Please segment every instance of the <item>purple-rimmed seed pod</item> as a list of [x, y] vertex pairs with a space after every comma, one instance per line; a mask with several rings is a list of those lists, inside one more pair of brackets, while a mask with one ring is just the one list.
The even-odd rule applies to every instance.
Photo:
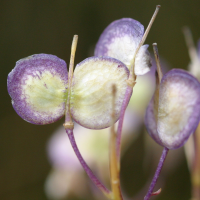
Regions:
[[43, 54], [36, 54], [17, 61], [15, 68], [9, 73], [7, 81], [8, 92], [12, 99], [12, 104], [17, 113], [25, 120], [31, 123], [36, 124], [48, 124], [54, 122], [59, 119], [64, 115], [65, 107], [66, 96], [67, 78], [67, 66], [65, 61], [53, 55]]
[[113, 58], [107, 57], [91, 57], [86, 59], [77, 65], [74, 71], [73, 84], [71, 92], [70, 107], [72, 116], [75, 121], [79, 124], [87, 128], [94, 129], [101, 129], [111, 126], [112, 97], [111, 88], [114, 83], [117, 89], [115, 111], [116, 115], [115, 117], [116, 121], [118, 120], [122, 104], [125, 94], [128, 85], [126, 81], [128, 79], [129, 71], [127, 67], [120, 61]]
[[[130, 71], [131, 64], [132, 66], [136, 50], [142, 38], [144, 33], [144, 29], [143, 25], [139, 22], [133, 19], [129, 18], [122, 18], [111, 23], [104, 31], [100, 37], [97, 43], [95, 50], [95, 56], [107, 56], [115, 58], [119, 60], [125, 64], [128, 68]], [[149, 53], [147, 49], [149, 45], [143, 45], [140, 49], [136, 56], [135, 64], [135, 68], [134, 68], [136, 76], [137, 75], [142, 75], [146, 73], [150, 70], [151, 62], [150, 54]]]
[[155, 141], [161, 145], [170, 149], [175, 149], [181, 147], [186, 142], [190, 135], [194, 132], [198, 125], [200, 118], [200, 84], [197, 79], [184, 70], [178, 69], [174, 69], [166, 73], [162, 79], [160, 84], [159, 95], [159, 100], [158, 107], [157, 116], [155, 116], [155, 110], [154, 99], [152, 99], [148, 106], [145, 118], [145, 122], [148, 132]]
[[[64, 115], [67, 98], [67, 69], [65, 61], [64, 61], [53, 55], [42, 54], [38, 54], [20, 60], [17, 62], [15, 67], [8, 76], [8, 91], [12, 99], [13, 106], [17, 113], [25, 120], [34, 124], [46, 124], [53, 123]], [[111, 90], [112, 85], [115, 84], [117, 88], [115, 119], [118, 120], [123, 100], [128, 86], [126, 80], [128, 79], [129, 71], [127, 67], [120, 61], [116, 59], [108, 57], [91, 57], [86, 59], [77, 65], [74, 71], [70, 99], [70, 111], [73, 119], [82, 126], [92, 129], [102, 129], [111, 126], [112, 97]]]

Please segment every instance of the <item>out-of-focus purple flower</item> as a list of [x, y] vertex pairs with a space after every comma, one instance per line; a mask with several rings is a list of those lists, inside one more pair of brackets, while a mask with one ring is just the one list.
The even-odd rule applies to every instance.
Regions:
[[[87, 185], [87, 179], [83, 170], [72, 148], [66, 133], [63, 127], [61, 126], [55, 132], [52, 137], [49, 141], [47, 150], [49, 157], [51, 163], [53, 168], [46, 180], [45, 189], [47, 196], [52, 198], [61, 199], [67, 196], [72, 193], [77, 196], [83, 196], [87, 195], [86, 188], [83, 191], [76, 188], [81, 188], [85, 185]], [[106, 176], [108, 170], [107, 162], [108, 164], [108, 147], [109, 135], [108, 130], [96, 130], [86, 129], [77, 124], [76, 123], [74, 130], [76, 134], [76, 138], [77, 144], [84, 158], [87, 162], [90, 167], [99, 173], [104, 170], [105, 176]], [[79, 178], [82, 183], [72, 187], [71, 183], [79, 182]], [[55, 188], [62, 188], [62, 190], [52, 190], [52, 186]]]
[[49, 174], [46, 180], [45, 185], [45, 192], [49, 200], [50, 199], [57, 200], [61, 199], [65, 199], [65, 198], [70, 196], [83, 197], [87, 197], [87, 192], [88, 190], [84, 174], [83, 174], [82, 170], [76, 170], [70, 169], [70, 170], [62, 168], [53, 168]]
[[[77, 196], [82, 196], [87, 195], [87, 189], [85, 186], [85, 190], [78, 188], [83, 186], [81, 185], [87, 185], [87, 178], [71, 146], [66, 133], [63, 127], [61, 125], [55, 132], [51, 138], [48, 143], [47, 150], [48, 156], [53, 168], [46, 180], [45, 187], [46, 194], [50, 198], [57, 199], [61, 199], [67, 196], [72, 193]], [[108, 181], [109, 173], [108, 159], [109, 157], [109, 128], [104, 129], [100, 130], [95, 130], [87, 129], [77, 124], [75, 124], [74, 130], [76, 138], [77, 144], [84, 158], [88, 164], [99, 176], [106, 181]], [[128, 111], [125, 116], [123, 131], [125, 133], [122, 142], [122, 153], [126, 146], [128, 139], [133, 138], [132, 131], [136, 126], [135, 122], [133, 119], [133, 115]], [[82, 183], [72, 187], [71, 183], [79, 182], [79, 179]]]

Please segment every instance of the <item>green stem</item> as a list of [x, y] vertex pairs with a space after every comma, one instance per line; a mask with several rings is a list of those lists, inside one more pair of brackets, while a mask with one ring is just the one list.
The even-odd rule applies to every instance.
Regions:
[[112, 116], [111, 114], [112, 120], [112, 125], [110, 131], [111, 132], [110, 139], [110, 167], [111, 185], [113, 196], [113, 200], [123, 200], [122, 193], [121, 195], [120, 178], [120, 168], [117, 155], [117, 136], [115, 130], [115, 125], [114, 127], [115, 121], [115, 107], [116, 91], [116, 87], [117, 86], [113, 85], [112, 92], [113, 96], [112, 107]]

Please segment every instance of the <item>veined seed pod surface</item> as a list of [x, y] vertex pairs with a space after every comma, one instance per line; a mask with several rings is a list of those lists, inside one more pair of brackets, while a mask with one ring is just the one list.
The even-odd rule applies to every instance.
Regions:
[[149, 105], [146, 112], [145, 123], [149, 133], [158, 143], [170, 149], [175, 149], [181, 147], [186, 142], [188, 138], [195, 130], [199, 122], [200, 116], [200, 84], [197, 79], [184, 70], [178, 69], [173, 69], [166, 74], [162, 79], [160, 86], [158, 110], [157, 121], [155, 116], [154, 109], [154, 105], [153, 98]]
[[[122, 18], [111, 23], [103, 32], [100, 37], [95, 49], [95, 56], [107, 56], [115, 58], [119, 60], [125, 64], [128, 67], [129, 71], [132, 64], [133, 65], [134, 58], [136, 50], [139, 44], [142, 39], [144, 33], [144, 29], [143, 25], [139, 22], [133, 19], [129, 18]], [[139, 51], [136, 56], [135, 63], [135, 74], [138, 75], [142, 75], [148, 72], [150, 69], [151, 64], [151, 60], [150, 55], [147, 49], [149, 45], [143, 45], [139, 50]]]
[[115, 119], [117, 120], [119, 117], [121, 107], [125, 94], [127, 86], [126, 80], [128, 79], [129, 72], [127, 68], [123, 63], [118, 60], [112, 58], [104, 57], [91, 57], [86, 59], [77, 65], [74, 72], [73, 84], [72, 88], [70, 104], [71, 111], [73, 119], [78, 123], [87, 128], [96, 129], [100, 129], [108, 127], [111, 125], [112, 96], [111, 89], [112, 85], [115, 84], [117, 89], [115, 111], [116, 114]]
[[17, 113], [25, 120], [31, 123], [36, 124], [48, 124], [54, 122], [60, 118], [64, 115], [66, 98], [67, 76], [67, 66], [65, 61], [53, 55], [43, 54], [36, 54], [17, 61], [15, 68], [9, 73], [7, 83], [8, 91], [12, 99], [12, 104]]
[[[65, 61], [64, 61], [53, 55], [41, 54], [33, 55], [18, 61], [15, 67], [8, 76], [8, 90], [11, 97], [13, 106], [17, 113], [25, 120], [34, 124], [46, 124], [55, 122], [65, 114], [65, 110], [67, 98], [67, 69]], [[113, 58], [103, 57], [92, 57], [86, 59], [77, 65], [73, 75], [70, 102], [70, 109], [73, 119], [78, 123], [87, 128], [96, 129], [100, 129], [108, 127], [111, 125], [111, 116], [112, 100], [111, 87], [114, 83], [117, 87], [116, 110], [116, 120], [118, 119], [121, 107], [126, 91], [129, 72], [126, 66], [121, 62]]]

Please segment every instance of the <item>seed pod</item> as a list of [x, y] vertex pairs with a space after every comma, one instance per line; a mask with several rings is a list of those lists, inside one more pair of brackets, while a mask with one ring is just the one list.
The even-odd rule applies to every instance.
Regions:
[[[19, 60], [14, 68], [8, 76], [8, 91], [12, 99], [13, 106], [17, 113], [25, 120], [34, 124], [47, 124], [55, 122], [65, 114], [65, 110], [67, 98], [67, 70], [66, 63], [57, 57], [52, 55], [42, 54], [38, 54]], [[73, 119], [82, 126], [92, 129], [100, 129], [108, 127], [111, 125], [110, 113], [112, 108], [111, 105], [111, 87], [114, 83], [117, 87], [116, 114], [115, 119], [118, 120], [122, 103], [124, 98], [127, 86], [126, 80], [128, 79], [129, 71], [123, 63], [113, 58], [103, 57], [92, 57], [86, 59], [77, 65], [72, 81], [73, 83], [71, 90], [70, 103], [70, 111]]]
[[74, 72], [73, 84], [71, 94], [71, 98], [70, 103], [71, 113], [74, 120], [81, 125], [87, 128], [94, 129], [100, 129], [108, 127], [111, 125], [111, 121], [110, 114], [112, 110], [112, 102], [111, 87], [114, 83], [117, 87], [116, 102], [115, 112], [116, 114], [115, 119], [118, 120], [122, 103], [125, 96], [127, 85], [126, 81], [128, 78], [129, 72], [126, 66], [121, 62], [113, 58], [103, 57], [91, 57], [86, 59], [77, 65]]
[[196, 129], [200, 119], [200, 84], [197, 79], [184, 70], [178, 69], [173, 69], [164, 75], [160, 83], [159, 96], [157, 116], [155, 116], [155, 110], [154, 99], [152, 99], [148, 106], [146, 113], [145, 119], [145, 123], [149, 134], [155, 141], [161, 145], [170, 149], [175, 149], [181, 147], [186, 142], [188, 138]]
[[8, 91], [12, 99], [12, 104], [17, 113], [25, 120], [31, 123], [36, 124], [47, 124], [52, 123], [59, 119], [64, 115], [65, 107], [66, 95], [67, 79], [67, 66], [65, 61], [53, 55], [41, 54], [36, 54], [17, 61], [15, 68], [9, 73], [7, 83]]
[[[130, 71], [131, 64], [132, 66], [136, 50], [142, 38], [144, 33], [144, 29], [143, 25], [139, 22], [133, 19], [129, 18], [122, 18], [122, 19], [112, 22], [104, 31], [100, 37], [95, 49], [95, 56], [107, 56], [115, 58], [123, 62], [128, 68]], [[142, 75], [146, 73], [150, 70], [151, 62], [150, 54], [149, 53], [147, 49], [149, 45], [143, 45], [140, 49], [136, 56], [135, 65], [135, 74], [138, 75]]]

